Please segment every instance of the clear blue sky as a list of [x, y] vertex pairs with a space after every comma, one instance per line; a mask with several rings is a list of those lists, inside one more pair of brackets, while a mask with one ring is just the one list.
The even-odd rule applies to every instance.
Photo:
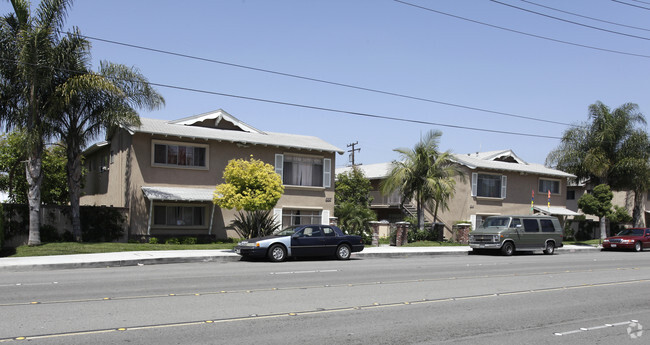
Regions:
[[[650, 116], [650, 0], [621, 0], [636, 7], [609, 0], [529, 0], [536, 3], [574, 13], [645, 29], [623, 27], [569, 15], [517, 0], [501, 0], [509, 4], [639, 38], [612, 33], [563, 22], [485, 0], [409, 0], [412, 3], [438, 11], [523, 32], [584, 45], [648, 56], [640, 57], [599, 51], [537, 38], [490, 27], [387, 0], [292, 0], [233, 0], [211, 1], [129, 0], [93, 1], [76, 1], [69, 12], [67, 26], [76, 26], [88, 36], [188, 55], [471, 107], [564, 123], [576, 123], [587, 120], [587, 107], [598, 100], [614, 108], [626, 102], [637, 103], [646, 116]], [[153, 83], [310, 106], [474, 128], [560, 137], [566, 126], [346, 88], [169, 55], [92, 40], [94, 67], [100, 59], [137, 67]], [[164, 109], [140, 113], [143, 118], [175, 119], [221, 109], [262, 130], [317, 136], [345, 150], [347, 144], [358, 141], [357, 163], [367, 164], [385, 162], [398, 158], [392, 149], [413, 146], [424, 132], [434, 128], [443, 131], [441, 148], [456, 153], [510, 149], [528, 162], [543, 163], [548, 153], [560, 143], [558, 139], [508, 135], [423, 124], [393, 121], [158, 87], [166, 102]], [[348, 154], [337, 157], [337, 168], [348, 163]], [[10, 12], [10, 2], [0, 2], [0, 13]]]

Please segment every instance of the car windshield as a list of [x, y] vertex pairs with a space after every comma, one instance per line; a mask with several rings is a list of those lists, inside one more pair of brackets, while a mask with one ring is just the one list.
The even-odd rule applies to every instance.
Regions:
[[496, 227], [504, 227], [508, 226], [510, 218], [508, 217], [488, 217], [482, 225], [483, 228]]
[[644, 232], [644, 229], [626, 229], [622, 231], [621, 231], [616, 235], [618, 236], [643, 236]]
[[286, 228], [277, 231], [272, 235], [279, 236], [288, 236], [293, 235], [296, 230], [296, 228], [301, 227], [298, 225], [293, 225], [295, 226], [290, 226]]

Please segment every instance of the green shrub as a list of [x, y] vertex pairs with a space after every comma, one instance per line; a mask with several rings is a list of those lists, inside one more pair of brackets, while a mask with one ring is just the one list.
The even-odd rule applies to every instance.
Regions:
[[80, 208], [80, 213], [82, 232], [82, 237], [84, 242], [111, 242], [120, 239], [123, 234], [123, 224], [125, 220], [121, 213], [116, 209], [107, 207], [85, 206]]
[[61, 237], [58, 232], [58, 231], [54, 226], [47, 224], [40, 226], [40, 238], [42, 242], [46, 243], [59, 242], [61, 241]]
[[180, 244], [180, 242], [178, 238], [174, 237], [170, 238], [165, 241], [165, 244]]
[[66, 230], [61, 236], [61, 241], [64, 242], [75, 242], [73, 234], [68, 230]]
[[235, 215], [235, 219], [231, 225], [241, 238], [251, 238], [261, 236], [266, 236], [271, 234], [280, 227], [278, 223], [276, 223], [275, 217], [271, 211], [240, 211]]
[[182, 244], [191, 245], [197, 244], [197, 238], [195, 237], [184, 237], [181, 242]]
[[159, 244], [159, 239], [156, 237], [150, 237], [148, 243], [151, 244]]

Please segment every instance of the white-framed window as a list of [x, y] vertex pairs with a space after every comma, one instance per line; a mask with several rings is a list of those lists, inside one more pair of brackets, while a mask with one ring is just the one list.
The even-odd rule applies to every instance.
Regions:
[[472, 196], [478, 197], [497, 198], [505, 199], [507, 190], [507, 177], [504, 175], [480, 173], [472, 173]]
[[323, 212], [322, 210], [316, 210], [294, 209], [288, 209], [282, 208], [282, 228], [294, 225], [313, 224], [322, 224]]
[[164, 141], [152, 141], [152, 165], [157, 166], [191, 168], [198, 168], [203, 169], [208, 167], [208, 145], [170, 142]]
[[331, 159], [314, 156], [287, 154], [275, 154], [275, 171], [282, 177], [283, 185], [294, 186], [323, 187], [327, 188], [331, 187], [331, 178], [332, 174]]
[[172, 205], [154, 205], [153, 210], [153, 224], [157, 226], [184, 227], [204, 227], [206, 223], [206, 206], [194, 205], [190, 206]]
[[560, 180], [548, 179], [546, 179], [540, 178], [538, 184], [538, 192], [541, 193], [548, 193], [549, 190], [552, 194], [560, 195]]

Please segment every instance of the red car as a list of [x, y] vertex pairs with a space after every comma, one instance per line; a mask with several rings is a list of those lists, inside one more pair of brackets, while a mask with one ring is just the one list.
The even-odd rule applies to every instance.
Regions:
[[611, 237], [606, 238], [603, 242], [603, 250], [614, 249], [632, 249], [638, 252], [643, 250], [643, 248], [650, 248], [650, 229], [646, 228], [633, 228], [629, 229], [626, 229]]

